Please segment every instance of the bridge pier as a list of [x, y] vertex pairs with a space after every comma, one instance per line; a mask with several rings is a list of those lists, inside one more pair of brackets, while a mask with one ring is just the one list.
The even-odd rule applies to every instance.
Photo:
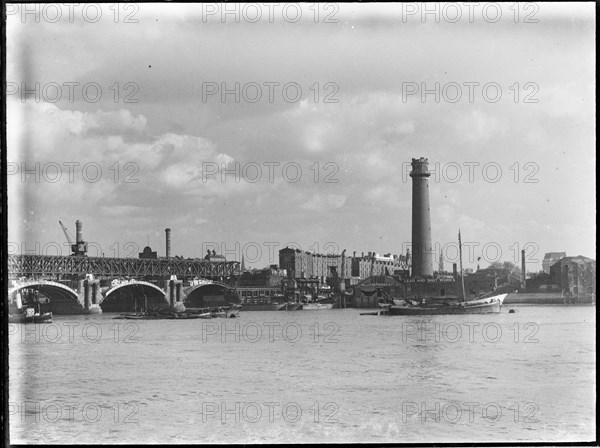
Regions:
[[99, 314], [103, 312], [99, 304], [100, 300], [100, 290], [99, 281], [91, 278], [87, 278], [79, 281], [79, 298], [80, 302], [83, 302], [84, 314]]
[[167, 300], [171, 308], [176, 311], [184, 311], [185, 309], [182, 298], [183, 298], [183, 284], [182, 280], [177, 280], [176, 276], [172, 276], [170, 280], [165, 280], [165, 291]]

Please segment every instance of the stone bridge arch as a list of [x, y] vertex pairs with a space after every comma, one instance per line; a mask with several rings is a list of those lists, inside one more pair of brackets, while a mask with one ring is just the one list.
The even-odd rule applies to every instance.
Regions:
[[84, 312], [84, 305], [76, 291], [69, 287], [61, 283], [47, 280], [31, 280], [18, 283], [9, 289], [8, 294], [9, 298], [9, 302], [13, 303], [16, 299], [16, 293], [25, 290], [35, 290], [48, 299], [50, 303], [41, 306], [43, 312], [49, 311], [55, 314], [80, 314]]
[[220, 282], [210, 282], [185, 287], [183, 290], [185, 297], [184, 302], [184, 306], [188, 308], [193, 308], [214, 307], [227, 305], [230, 303], [240, 303], [240, 299], [236, 292], [234, 287]]
[[166, 308], [169, 304], [165, 295], [165, 291], [153, 283], [138, 280], [121, 283], [103, 290], [100, 302], [100, 306], [103, 312], [130, 312], [139, 311], [145, 308], [146, 302], [149, 309], [155, 308], [157, 309]]

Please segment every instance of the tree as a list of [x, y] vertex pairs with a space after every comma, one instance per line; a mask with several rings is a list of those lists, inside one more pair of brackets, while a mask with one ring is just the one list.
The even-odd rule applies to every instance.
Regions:
[[503, 261], [505, 262], [497, 261], [493, 261], [488, 267], [488, 268], [496, 271], [500, 271], [506, 274], [510, 283], [511, 280], [521, 280], [522, 274], [521, 270], [518, 266], [513, 263], [509, 261]]

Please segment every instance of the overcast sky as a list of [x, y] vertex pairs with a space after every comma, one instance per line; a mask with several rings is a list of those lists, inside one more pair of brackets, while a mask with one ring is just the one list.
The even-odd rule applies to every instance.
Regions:
[[[310, 251], [405, 253], [411, 234], [411, 157], [426, 157], [437, 172], [430, 177], [432, 237], [437, 249], [446, 247], [447, 264], [452, 260], [459, 227], [472, 252], [467, 268], [495, 260], [517, 262], [520, 249], [528, 249], [528, 270], [539, 270], [544, 252], [558, 251], [595, 258], [595, 4], [503, 4], [500, 17], [495, 7], [437, 4], [438, 12], [423, 16], [422, 5], [303, 4], [301, 17], [293, 3], [274, 6], [249, 6], [223, 16], [223, 5], [102, 5], [101, 17], [93, 6], [51, 8], [8, 6], [7, 32], [9, 240], [12, 253], [35, 248], [36, 241], [49, 255], [66, 242], [57, 220], [62, 220], [74, 237], [76, 218], [84, 222], [84, 239], [93, 242], [90, 255], [136, 255], [147, 243], [164, 256], [164, 228], [172, 228], [172, 255], [203, 256], [207, 247], [215, 242], [228, 259], [240, 260], [243, 252], [248, 266], [258, 267], [277, 262], [277, 250], [290, 243]], [[38, 163], [40, 178], [22, 172], [24, 166], [33, 171]], [[213, 173], [224, 164], [230, 174]]]

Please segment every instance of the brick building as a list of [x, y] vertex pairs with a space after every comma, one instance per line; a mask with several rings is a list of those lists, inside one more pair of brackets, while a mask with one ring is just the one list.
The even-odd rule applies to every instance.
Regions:
[[570, 295], [591, 294], [595, 294], [596, 284], [596, 264], [595, 260], [582, 256], [576, 256], [572, 257], [564, 257], [555, 263], [550, 268], [550, 275], [552, 278], [552, 283], [556, 285], [566, 294]]
[[561, 259], [567, 256], [565, 252], [549, 252], [551, 253], [546, 253], [542, 262], [542, 268], [544, 273], [549, 274], [550, 274], [550, 270], [551, 266]]
[[405, 257], [395, 255], [387, 254], [382, 257], [372, 252], [368, 252], [367, 257], [363, 253], [360, 257], [352, 256], [352, 276], [365, 279], [371, 276], [380, 276], [385, 275], [392, 276], [398, 273], [396, 271], [406, 271], [408, 268]]
[[332, 276], [331, 270], [332, 266], [336, 270], [338, 277], [350, 278], [351, 274], [352, 264], [351, 258], [340, 254], [318, 254], [307, 252], [292, 248], [287, 247], [279, 251], [279, 264], [280, 268], [289, 271], [291, 277], [296, 278], [324, 278]]

